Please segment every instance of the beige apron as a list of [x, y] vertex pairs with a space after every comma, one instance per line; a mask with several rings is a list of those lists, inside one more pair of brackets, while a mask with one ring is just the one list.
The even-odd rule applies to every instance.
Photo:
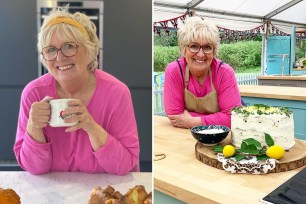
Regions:
[[189, 69], [187, 65], [186, 68], [185, 81], [185, 85], [184, 96], [185, 106], [188, 111], [198, 112], [199, 113], [210, 114], [215, 113], [220, 111], [218, 104], [218, 98], [217, 93], [214, 86], [212, 82], [212, 77], [211, 68], [209, 68], [208, 72], [209, 72], [211, 87], [212, 87], [212, 91], [204, 96], [202, 97], [197, 97], [187, 89], [189, 81]]

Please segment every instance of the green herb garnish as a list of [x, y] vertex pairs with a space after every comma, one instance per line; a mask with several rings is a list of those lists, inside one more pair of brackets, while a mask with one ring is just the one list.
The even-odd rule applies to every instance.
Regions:
[[[235, 161], [239, 161], [246, 158], [250, 156], [256, 156], [257, 160], [259, 161], [267, 159], [269, 159], [269, 158], [266, 154], [267, 147], [263, 145], [257, 140], [253, 138], [248, 138], [244, 140], [243, 140], [240, 147], [235, 150], [235, 154], [232, 156], [230, 157], [233, 157], [237, 160]], [[266, 133], [264, 133], [265, 135], [265, 141], [266, 143], [269, 147], [274, 145], [274, 141], [270, 135]], [[217, 146], [213, 146], [213, 151], [217, 153], [223, 153], [223, 146], [215, 145]]]

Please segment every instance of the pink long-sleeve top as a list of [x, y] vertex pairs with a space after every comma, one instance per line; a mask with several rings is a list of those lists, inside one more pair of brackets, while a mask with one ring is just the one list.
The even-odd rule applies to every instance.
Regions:
[[[202, 123], [207, 125], [212, 124], [224, 125], [230, 127], [231, 127], [231, 109], [237, 106], [241, 106], [241, 99], [235, 76], [234, 71], [229, 65], [224, 63], [218, 69], [218, 67], [221, 62], [219, 59], [214, 58], [211, 65], [212, 75], [212, 81], [216, 90], [218, 96], [218, 100], [220, 111], [216, 113], [207, 115], [194, 112], [188, 112], [194, 117], [201, 117]], [[185, 109], [184, 98], [184, 90], [185, 86], [184, 84], [186, 65], [186, 61], [183, 57], [179, 59], [182, 69], [183, 79], [182, 77], [179, 66], [176, 61], [172, 62], [168, 64], [165, 71], [164, 92], [164, 105], [165, 111], [167, 115], [175, 115], [183, 113]], [[205, 80], [203, 86], [200, 86], [195, 77], [191, 73], [188, 86], [188, 90], [192, 92], [195, 96], [199, 97], [203, 97], [212, 90], [210, 82], [210, 76], [208, 75]]]
[[139, 152], [140, 152], [137, 127], [130, 92], [127, 86], [111, 75], [103, 71], [96, 69], [94, 72], [96, 79], [96, 88], [91, 100], [87, 106], [88, 111], [97, 123], [106, 130], [108, 134], [108, 138], [105, 144], [97, 151], [93, 151], [88, 134], [82, 129], [72, 132], [65, 132], [66, 127], [52, 127], [48, 125], [42, 129], [48, 143], [42, 144], [32, 139], [29, 135], [26, 130], [30, 109], [33, 102], [40, 101], [47, 95], [56, 99], [56, 82], [52, 75], [46, 74], [31, 82], [24, 88], [21, 98], [16, 139], [14, 147], [14, 151], [18, 162], [23, 169], [33, 174], [42, 174], [51, 171], [77, 171], [91, 173], [108, 173], [122, 175], [126, 174], [131, 171], [139, 171]]

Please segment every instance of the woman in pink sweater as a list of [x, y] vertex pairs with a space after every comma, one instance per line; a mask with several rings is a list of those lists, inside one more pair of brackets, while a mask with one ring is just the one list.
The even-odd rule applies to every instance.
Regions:
[[184, 24], [178, 31], [178, 42], [180, 51], [183, 57], [174, 62], [170, 62], [165, 71], [164, 98], [164, 103], [165, 111], [173, 126], [184, 128], [188, 127], [190, 128], [199, 125], [203, 125], [216, 124], [231, 127], [231, 109], [241, 105], [241, 99], [234, 72], [232, 68], [215, 57], [218, 51], [220, 42], [219, 33], [217, 27], [209, 21], [196, 17], [189, 17]]
[[[111, 75], [97, 69], [97, 57], [100, 43], [96, 35], [96, 30], [95, 26], [86, 15], [80, 13], [70, 14], [65, 9], [54, 11], [45, 19], [38, 37], [38, 46], [42, 62], [49, 72], [28, 84], [24, 89], [22, 94], [16, 139], [14, 150], [17, 160], [23, 169], [33, 174], [41, 174], [53, 171], [78, 171], [92, 173], [107, 173], [123, 175], [131, 171], [139, 171], [139, 145], [137, 128], [130, 91], [127, 86]], [[64, 119], [66, 123], [78, 122], [73, 127], [52, 127], [48, 124], [50, 117], [50, 99], [73, 98], [68, 104], [68, 108], [63, 112], [63, 116], [72, 115], [72, 117]]]

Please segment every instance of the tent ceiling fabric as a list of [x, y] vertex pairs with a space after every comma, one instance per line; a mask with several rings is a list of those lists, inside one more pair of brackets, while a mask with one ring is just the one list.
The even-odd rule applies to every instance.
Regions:
[[[195, 11], [197, 15], [201, 16], [204, 18], [212, 20], [217, 25], [221, 27], [225, 27], [229, 29], [244, 30], [250, 29], [263, 24], [265, 20], [269, 20], [280, 30], [286, 33], [290, 33], [291, 26], [296, 26], [297, 30], [306, 30], [306, 14], [305, 10], [306, 6], [306, 1], [302, 0], [154, 0], [154, 16], [153, 22], [156, 22], [171, 19], [181, 15], [189, 11]], [[179, 27], [182, 22], [178, 22], [178, 27]]]
[[302, 1], [303, 0], [294, 0], [292, 1], [291, 1], [284, 5], [272, 11], [264, 16], [265, 19], [269, 19], [278, 14], [286, 10]]

